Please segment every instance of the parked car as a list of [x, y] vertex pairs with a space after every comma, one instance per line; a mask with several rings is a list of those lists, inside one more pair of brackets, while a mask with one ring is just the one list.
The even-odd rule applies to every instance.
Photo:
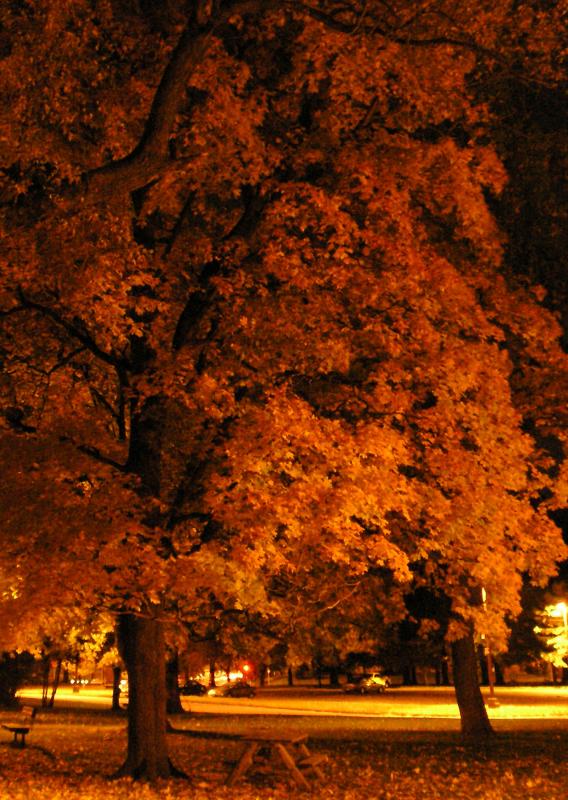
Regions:
[[384, 693], [386, 689], [390, 686], [390, 681], [387, 677], [379, 673], [374, 673], [371, 675], [366, 675], [356, 676], [350, 681], [344, 685], [344, 692], [361, 694], [374, 693]]
[[228, 683], [223, 686], [210, 689], [208, 693], [213, 696], [238, 697], [254, 697], [256, 694], [256, 688], [251, 684], [244, 680], [240, 680], [233, 683]]
[[202, 695], [206, 694], [208, 690], [206, 686], [198, 681], [193, 679], [189, 679], [180, 689], [180, 694], [185, 695]]

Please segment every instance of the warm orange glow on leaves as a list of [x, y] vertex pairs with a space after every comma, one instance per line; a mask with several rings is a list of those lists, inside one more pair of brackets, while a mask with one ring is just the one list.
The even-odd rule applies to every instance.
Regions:
[[[3, 55], [1, 136], [2, 250], [3, 460], [8, 466], [1, 527], [3, 571], [16, 564], [19, 604], [6, 599], [9, 615], [26, 611], [31, 627], [38, 613], [79, 603], [144, 612], [176, 603], [189, 615], [213, 591], [218, 602], [297, 619], [270, 581], [308, 587], [315, 605], [334, 605], [328, 589], [381, 570], [402, 587], [417, 574], [452, 599], [452, 637], [471, 619], [503, 645], [506, 615], [517, 612], [521, 572], [543, 581], [567, 553], [546, 511], [567, 498], [566, 465], [543, 450], [523, 425], [529, 408], [539, 407], [538, 429], [566, 440], [556, 420], [567, 372], [556, 319], [542, 306], [539, 290], [510, 281], [501, 266], [506, 243], [488, 201], [501, 193], [508, 177], [490, 133], [491, 110], [476, 96], [473, 75], [521, 64], [526, 78], [556, 79], [557, 17], [505, 2], [482, 11], [468, 3], [435, 3], [416, 16], [411, 2], [358, 4], [237, 3], [208, 23], [182, 19], [134, 12], [128, 4], [77, 3], [9, 5], [0, 13], [10, 43]], [[484, 614], [470, 600], [481, 584], [491, 599]], [[385, 617], [401, 606], [396, 590]]]

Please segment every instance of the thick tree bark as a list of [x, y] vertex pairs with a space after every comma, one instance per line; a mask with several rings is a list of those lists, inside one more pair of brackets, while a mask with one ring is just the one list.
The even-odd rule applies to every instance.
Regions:
[[118, 621], [119, 645], [128, 674], [129, 688], [128, 717], [128, 745], [126, 761], [116, 775], [152, 780], [181, 773], [172, 766], [168, 756], [166, 742], [166, 702], [165, 649], [163, 625], [158, 619], [139, 617], [132, 614], [121, 614]]
[[[183, 775], [169, 760], [166, 741], [167, 721], [166, 652], [163, 623], [160, 619], [160, 605], [147, 603], [144, 614], [120, 613], [117, 622], [117, 634], [119, 651], [127, 671], [129, 687], [128, 709], [128, 743], [126, 760], [116, 775], [153, 780], [157, 778]], [[128, 470], [140, 476], [146, 488], [156, 497], [160, 497], [162, 486], [164, 445], [162, 439], [166, 418], [165, 406], [160, 399], [153, 398], [132, 418]]]
[[479, 684], [477, 658], [472, 634], [467, 636], [452, 643], [452, 655], [454, 679], [456, 698], [460, 712], [462, 735], [473, 738], [484, 738], [494, 733], [489, 720]]

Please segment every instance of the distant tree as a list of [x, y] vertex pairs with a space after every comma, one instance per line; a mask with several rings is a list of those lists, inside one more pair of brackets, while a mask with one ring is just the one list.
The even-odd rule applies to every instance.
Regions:
[[543, 650], [543, 642], [535, 631], [541, 613], [545, 605], [546, 587], [535, 587], [526, 582], [523, 586], [521, 597], [522, 612], [515, 618], [509, 621], [511, 632], [508, 642], [507, 650], [500, 656], [504, 665], [519, 664], [526, 662], [533, 662], [541, 659]]
[[533, 630], [540, 644], [539, 656], [551, 664], [556, 671], [555, 676], [559, 673], [561, 682], [566, 682], [568, 678], [568, 587], [565, 581], [555, 581], [544, 595], [544, 601], [534, 615], [536, 623]]

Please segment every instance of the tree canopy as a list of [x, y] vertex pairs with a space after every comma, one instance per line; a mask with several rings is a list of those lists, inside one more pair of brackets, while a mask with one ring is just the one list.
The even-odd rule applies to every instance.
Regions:
[[[5, 3], [0, 14], [3, 74], [0, 137], [1, 254], [2, 454], [8, 479], [2, 505], [2, 584], [8, 613], [88, 604], [162, 618], [210, 600], [278, 615], [282, 604], [273, 585], [317, 585], [317, 575], [351, 580], [374, 570], [398, 581], [434, 584], [452, 603], [449, 637], [461, 637], [471, 621], [503, 643], [506, 615], [516, 613], [523, 572], [543, 582], [567, 552], [547, 511], [566, 502], [565, 433], [558, 424], [559, 394], [541, 389], [567, 377], [557, 318], [544, 307], [542, 290], [514, 277], [502, 265], [507, 244], [494, 218], [493, 205], [508, 179], [491, 132], [496, 119], [475, 84], [489, 73], [558, 85], [562, 42], [559, 4], [475, 2], [220, 2], [150, 3], [133, 0]], [[552, 454], [538, 428], [546, 418], [558, 445]], [[537, 400], [544, 413], [528, 427], [527, 412]]]

